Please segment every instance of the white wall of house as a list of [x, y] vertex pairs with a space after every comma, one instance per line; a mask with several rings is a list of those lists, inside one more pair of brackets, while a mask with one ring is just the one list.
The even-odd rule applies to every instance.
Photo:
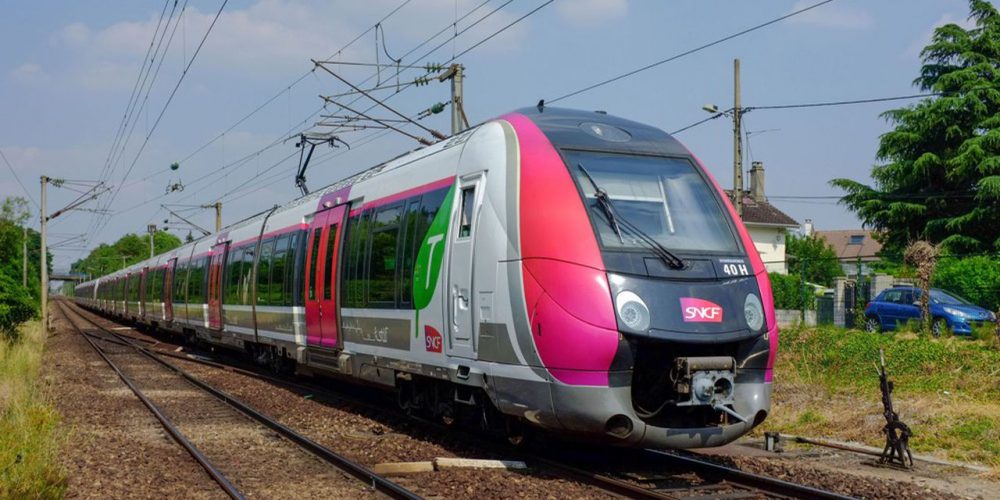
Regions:
[[749, 223], [746, 226], [758, 252], [768, 271], [783, 274], [787, 274], [786, 252], [786, 229], [782, 227], [757, 225]]

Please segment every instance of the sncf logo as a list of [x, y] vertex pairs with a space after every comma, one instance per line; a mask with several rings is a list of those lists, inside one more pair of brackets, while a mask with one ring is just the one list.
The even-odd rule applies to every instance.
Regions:
[[441, 333], [431, 326], [425, 324], [425, 350], [428, 352], [434, 352], [438, 353], [442, 352], [443, 344], [443, 339]]
[[684, 322], [700, 322], [721, 323], [723, 319], [723, 308], [717, 304], [706, 300], [696, 298], [682, 297], [680, 300], [681, 308]]

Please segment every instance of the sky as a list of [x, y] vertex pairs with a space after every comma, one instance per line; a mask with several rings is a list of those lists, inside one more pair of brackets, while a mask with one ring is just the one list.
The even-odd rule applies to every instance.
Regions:
[[[312, 59], [362, 63], [399, 63], [400, 69], [340, 64], [327, 67], [362, 88], [385, 87], [375, 94], [407, 117], [449, 99], [449, 84], [406, 85], [426, 73], [422, 66], [457, 59], [465, 68], [465, 109], [472, 123], [563, 96], [809, 6], [820, 0], [668, 0], [384, 0], [350, 1], [266, 0], [228, 1], [216, 19], [224, 0], [106, 0], [101, 2], [1, 0], [5, 14], [0, 23], [0, 149], [10, 166], [0, 166], [0, 197], [25, 195], [23, 183], [37, 207], [40, 175], [71, 180], [61, 187], [49, 186], [48, 207], [50, 213], [77, 199], [87, 182], [103, 179], [110, 190], [82, 207], [105, 212], [72, 211], [50, 222], [50, 242], [72, 240], [53, 249], [56, 270], [63, 270], [95, 246], [170, 219], [173, 233], [183, 237], [189, 232], [159, 205], [167, 204], [194, 223], [212, 229], [215, 211], [196, 208], [222, 200], [225, 225], [299, 196], [293, 180], [299, 159], [295, 139], [299, 132], [332, 130], [314, 125], [326, 116], [346, 113], [319, 98], [350, 91], [349, 87], [321, 69], [313, 71]], [[835, 0], [807, 12], [557, 102], [555, 106], [604, 111], [672, 132], [710, 116], [701, 106], [733, 107], [733, 58], [741, 59], [742, 105], [748, 107], [888, 97], [918, 93], [912, 84], [920, 69], [920, 52], [937, 26], [952, 22], [967, 26], [968, 4], [962, 0], [913, 0], [886, 2]], [[828, 183], [838, 176], [869, 182], [880, 135], [892, 128], [879, 114], [908, 102], [897, 101], [838, 107], [750, 111], [744, 116], [746, 169], [752, 160], [765, 163], [766, 193], [774, 204], [800, 222], [811, 218], [818, 230], [861, 227], [856, 217], [830, 197], [842, 194]], [[348, 146], [318, 146], [306, 176], [313, 190], [420, 146], [401, 134], [367, 129], [336, 132]], [[732, 122], [723, 116], [676, 134], [726, 187], [732, 186]], [[419, 121], [425, 127], [449, 133], [448, 112]], [[368, 109], [372, 101], [349, 96], [334, 99], [355, 109]], [[378, 107], [369, 114], [391, 119], [392, 113]], [[428, 137], [425, 131], [407, 124], [406, 131]]]

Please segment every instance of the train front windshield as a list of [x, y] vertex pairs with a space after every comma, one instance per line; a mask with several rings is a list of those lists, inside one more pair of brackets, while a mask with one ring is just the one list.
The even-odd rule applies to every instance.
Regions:
[[[641, 240], [642, 235], [650, 237], [672, 252], [691, 253], [736, 254], [740, 249], [716, 192], [688, 159], [678, 158], [572, 151], [564, 151], [568, 165], [583, 194], [588, 211], [604, 248], [611, 250], [649, 248]], [[613, 218], [601, 204], [595, 186], [606, 191], [612, 207]], [[628, 230], [628, 226], [638, 228], [643, 235]]]

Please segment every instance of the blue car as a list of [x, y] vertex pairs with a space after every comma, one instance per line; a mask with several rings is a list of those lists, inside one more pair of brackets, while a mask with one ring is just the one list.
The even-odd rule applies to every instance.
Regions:
[[[979, 327], [985, 324], [998, 322], [995, 313], [973, 304], [957, 295], [933, 287], [930, 292], [930, 311], [932, 318], [932, 332], [935, 337], [948, 331], [958, 334], [970, 335], [974, 326]], [[910, 320], [920, 321], [921, 317], [919, 302], [922, 290], [912, 287], [895, 287], [884, 290], [865, 307], [865, 329], [870, 332], [876, 332], [884, 330], [892, 330]]]

